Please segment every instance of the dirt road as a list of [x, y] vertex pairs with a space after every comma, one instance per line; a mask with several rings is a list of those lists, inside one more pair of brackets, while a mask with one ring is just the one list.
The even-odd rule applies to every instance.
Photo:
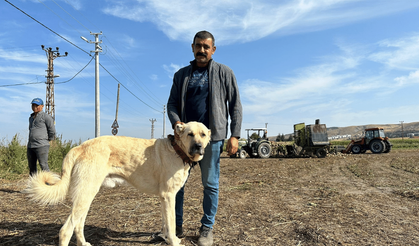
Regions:
[[[289, 159], [281, 158], [259, 159], [231, 159], [224, 156], [221, 161], [221, 180], [220, 205], [214, 229], [215, 245], [380, 245], [419, 245], [419, 150], [392, 151], [388, 154], [371, 154], [332, 156], [321, 159], [313, 158]], [[142, 194], [130, 187], [120, 187], [113, 189], [102, 189], [94, 201], [86, 221], [85, 234], [88, 241], [94, 245], [151, 245], [151, 233], [159, 231], [161, 224], [159, 198]], [[20, 192], [24, 187], [24, 180], [12, 182], [0, 179], [0, 245], [57, 245], [59, 230], [69, 214], [71, 204], [68, 199], [61, 205], [46, 207], [41, 207], [28, 201]], [[181, 241], [187, 246], [195, 245], [202, 211], [200, 203], [202, 196], [199, 167], [193, 170], [186, 187], [185, 212], [185, 222], [184, 227], [188, 236]], [[71, 245], [76, 245], [74, 237]]]

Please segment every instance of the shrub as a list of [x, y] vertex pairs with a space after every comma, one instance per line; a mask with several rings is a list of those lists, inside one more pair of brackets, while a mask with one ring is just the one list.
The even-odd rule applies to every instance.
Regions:
[[26, 152], [26, 146], [22, 146], [20, 142], [19, 136], [17, 133], [7, 145], [2, 145], [0, 148], [0, 164], [1, 172], [9, 173], [14, 174], [22, 174], [28, 171], [27, 157]]

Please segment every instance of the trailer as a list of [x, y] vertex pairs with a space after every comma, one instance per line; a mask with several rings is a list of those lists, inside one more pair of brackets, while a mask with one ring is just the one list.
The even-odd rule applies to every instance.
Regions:
[[305, 125], [305, 123], [294, 124], [294, 144], [290, 145], [278, 145], [274, 146], [274, 151], [278, 157], [310, 157], [315, 156], [319, 158], [325, 158], [329, 152], [338, 152], [338, 150], [331, 147], [328, 137], [326, 124], [320, 124], [320, 120], [318, 118], [313, 125]]

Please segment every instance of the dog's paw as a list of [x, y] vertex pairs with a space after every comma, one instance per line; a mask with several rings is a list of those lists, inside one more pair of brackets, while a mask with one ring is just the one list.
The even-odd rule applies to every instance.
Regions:
[[90, 243], [86, 242], [81, 245], [82, 246], [92, 246]]

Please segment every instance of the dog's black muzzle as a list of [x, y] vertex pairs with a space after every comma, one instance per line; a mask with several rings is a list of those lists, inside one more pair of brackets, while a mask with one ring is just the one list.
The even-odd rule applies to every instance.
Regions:
[[202, 155], [204, 155], [204, 150], [205, 150], [202, 145], [201, 143], [196, 143], [192, 145], [189, 152], [190, 155], [193, 156], [197, 154]]

